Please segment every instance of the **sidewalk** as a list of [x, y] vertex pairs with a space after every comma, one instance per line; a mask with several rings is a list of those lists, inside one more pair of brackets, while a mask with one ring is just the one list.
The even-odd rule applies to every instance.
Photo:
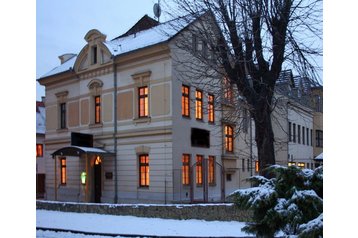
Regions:
[[[65, 231], [71, 230], [75, 232], [84, 232], [88, 235], [92, 234], [112, 236], [121, 235], [121, 237], [145, 236], [154, 237], [253, 237], [253, 236], [241, 231], [245, 224], [244, 222], [229, 221], [231, 222], [220, 221], [186, 220], [180, 220], [153, 218], [146, 218], [130, 216], [121, 216], [80, 213], [62, 212], [43, 210], [36, 210], [36, 227], [43, 229], [50, 228]], [[47, 232], [38, 230], [37, 234], [43, 234]], [[46, 236], [37, 236], [41, 238]]]

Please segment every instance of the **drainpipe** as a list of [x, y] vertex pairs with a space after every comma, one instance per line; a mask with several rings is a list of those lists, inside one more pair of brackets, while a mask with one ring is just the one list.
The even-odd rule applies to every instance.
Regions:
[[115, 190], [114, 203], [118, 203], [118, 177], [117, 158], [117, 69], [115, 61], [115, 59], [113, 56], [113, 65], [114, 85], [114, 133], [113, 138], [114, 136], [114, 152], [115, 176]]

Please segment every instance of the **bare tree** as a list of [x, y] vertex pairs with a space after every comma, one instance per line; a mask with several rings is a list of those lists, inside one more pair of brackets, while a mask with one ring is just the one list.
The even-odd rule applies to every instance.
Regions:
[[[255, 138], [260, 171], [270, 165], [275, 164], [274, 138], [271, 115], [275, 104], [274, 95], [276, 83], [282, 70], [291, 68], [301, 75], [316, 79], [318, 66], [315, 60], [315, 56], [322, 56], [321, 48], [322, 22], [322, 0], [176, 0], [166, 0], [167, 12], [175, 17], [183, 16], [183, 22], [192, 21], [193, 18], [197, 19], [191, 27], [187, 29], [190, 33], [179, 39], [176, 45], [182, 50], [194, 57], [195, 60], [185, 61], [190, 57], [177, 56], [176, 59], [181, 68], [181, 76], [192, 79], [193, 84], [205, 84], [200, 87], [210, 86], [215, 87], [223, 93], [231, 86], [234, 91], [233, 95], [235, 98], [233, 105], [238, 104], [245, 107], [250, 113], [255, 125]], [[238, 113], [229, 116], [239, 116]], [[179, 27], [177, 23], [174, 27]]]

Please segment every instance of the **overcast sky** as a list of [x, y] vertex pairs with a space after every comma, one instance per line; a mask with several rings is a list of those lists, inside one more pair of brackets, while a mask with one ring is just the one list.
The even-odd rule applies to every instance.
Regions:
[[[146, 14], [154, 18], [153, 6], [158, 0], [107, 0], [103, 1], [85, 0], [36, 0], [36, 78], [40, 77], [60, 64], [59, 56], [66, 53], [79, 53], [86, 43], [84, 37], [89, 30], [96, 29], [108, 36], [107, 37], [108, 41], [125, 32]], [[44, 88], [37, 83], [36, 96], [37, 100], [41, 100], [41, 96], [45, 96]], [[160, 20], [165, 20], [165, 15], [163, 14]]]

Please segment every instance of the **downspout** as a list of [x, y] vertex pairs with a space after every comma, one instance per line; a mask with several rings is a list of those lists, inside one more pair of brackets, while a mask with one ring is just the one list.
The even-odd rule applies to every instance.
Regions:
[[115, 61], [115, 57], [113, 57], [113, 65], [114, 85], [114, 136], [113, 134], [114, 142], [114, 154], [115, 174], [115, 190], [114, 203], [118, 203], [118, 177], [117, 158], [117, 114], [117, 69]]

